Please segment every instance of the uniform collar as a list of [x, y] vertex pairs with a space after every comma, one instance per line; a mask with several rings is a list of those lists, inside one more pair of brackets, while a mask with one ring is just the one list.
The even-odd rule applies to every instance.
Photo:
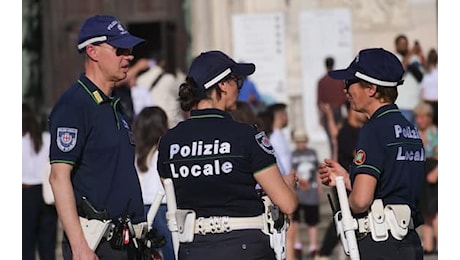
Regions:
[[95, 84], [83, 74], [82, 73], [77, 81], [80, 86], [85, 90], [85, 92], [89, 94], [94, 101], [98, 104], [109, 102], [113, 100], [113, 98], [111, 97], [106, 96]]
[[371, 117], [370, 119], [378, 118], [386, 114], [395, 112], [399, 112], [399, 110], [396, 104], [387, 104], [377, 109]]
[[206, 108], [208, 109], [192, 110], [190, 113], [190, 117], [191, 119], [204, 118], [211, 118], [209, 117], [216, 118], [232, 118], [229, 113], [219, 109], [209, 108], [210, 109]]

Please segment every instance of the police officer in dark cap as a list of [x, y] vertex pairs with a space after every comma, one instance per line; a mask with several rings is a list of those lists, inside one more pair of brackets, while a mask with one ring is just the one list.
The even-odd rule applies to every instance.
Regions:
[[265, 133], [245, 123], [236, 122], [227, 111], [235, 109], [238, 96], [244, 77], [254, 73], [255, 65], [251, 63], [237, 63], [221, 51], [209, 51], [202, 53], [193, 60], [185, 82], [179, 87], [179, 101], [182, 109], [186, 112], [190, 111], [190, 117], [170, 130], [160, 139], [158, 163], [158, 170], [162, 178], [172, 179], [174, 185], [178, 209], [189, 209], [194, 211], [196, 215], [195, 226], [186, 226], [194, 235], [192, 241], [185, 242], [181, 241], [178, 254], [180, 260], [227, 259], [275, 259], [274, 251], [271, 247], [269, 236], [263, 233], [264, 225], [264, 205], [255, 188], [258, 183], [283, 213], [290, 214], [295, 210], [298, 201], [294, 190], [295, 174], [282, 176], [277, 166], [274, 151]]
[[397, 87], [403, 84], [402, 78], [404, 70], [398, 58], [388, 51], [381, 48], [371, 48], [360, 51], [348, 68], [329, 72], [331, 77], [345, 81], [345, 90], [352, 109], [366, 114], [369, 119], [361, 128], [353, 162], [349, 173], [336, 162], [326, 158], [319, 168], [319, 173], [322, 183], [329, 186], [335, 186], [335, 177], [340, 176], [344, 177], [346, 189], [350, 192], [348, 201], [352, 213], [357, 222], [356, 236], [361, 259], [387, 259], [396, 260], [423, 259], [423, 252], [420, 240], [415, 228], [421, 224], [418, 203], [420, 199], [424, 175], [424, 165], [425, 157], [422, 141], [417, 130], [414, 125], [405, 119], [394, 103], [398, 95]]
[[[64, 259], [108, 259], [117, 260], [134, 259], [137, 253], [139, 233], [133, 230], [142, 231], [145, 220], [141, 189], [134, 164], [135, 148], [130, 126], [125, 113], [120, 105], [120, 100], [113, 92], [116, 83], [126, 77], [130, 61], [133, 61], [132, 48], [145, 40], [130, 34], [116, 17], [103, 15], [97, 15], [87, 18], [82, 25], [78, 36], [77, 49], [85, 58], [84, 66], [85, 71], [62, 95], [53, 108], [49, 118], [49, 127], [51, 135], [50, 156], [51, 167], [50, 182], [54, 193], [56, 208], [64, 230], [62, 249]], [[108, 228], [107, 222], [116, 225], [117, 229]], [[106, 228], [100, 230], [97, 226]]]

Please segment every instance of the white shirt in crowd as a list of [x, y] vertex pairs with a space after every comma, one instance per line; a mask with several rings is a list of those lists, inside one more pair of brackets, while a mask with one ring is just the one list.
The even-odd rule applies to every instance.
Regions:
[[438, 101], [438, 68], [434, 68], [424, 75], [424, 76], [421, 83], [422, 99], [428, 101]]
[[[164, 193], [164, 188], [161, 182], [159, 174], [157, 170], [158, 151], [156, 148], [154, 154], [148, 157], [150, 161], [149, 167], [147, 172], [140, 172], [137, 166], [137, 161], [135, 165], [137, 170], [142, 191], [144, 205], [150, 205], [152, 204], [157, 193], [159, 191]], [[166, 196], [164, 196], [162, 202], [162, 203], [166, 203]]]
[[35, 185], [42, 184], [43, 182], [45, 170], [49, 167], [49, 160], [50, 138], [50, 134], [47, 132], [43, 132], [42, 137], [43, 143], [41, 148], [38, 153], [35, 152], [32, 139], [29, 133], [25, 134], [22, 138], [22, 184]]
[[148, 107], [154, 106], [154, 103], [151, 95], [148, 89], [137, 85], [131, 87], [131, 96], [133, 104], [134, 115], [138, 115], [141, 111], [143, 108]]
[[270, 141], [274, 149], [276, 158], [277, 158], [277, 163], [282, 175], [286, 175], [289, 174], [292, 168], [291, 151], [289, 140], [287, 139], [282, 130], [276, 129], [275, 128], [270, 136]]
[[[420, 100], [420, 84], [413, 75], [412, 73], [406, 72], [403, 78], [404, 80], [403, 85], [397, 87], [398, 93], [398, 97], [395, 103], [400, 109], [413, 110]], [[414, 63], [420, 63], [421, 61], [419, 57], [414, 54], [410, 59], [409, 64]], [[402, 61], [402, 57], [399, 53], [395, 53], [399, 60]]]
[[177, 101], [179, 88], [179, 83], [173, 74], [167, 73], [164, 74], [152, 89], [151, 88], [152, 83], [163, 73], [163, 69], [158, 66], [154, 66], [149, 68], [149, 70], [138, 76], [136, 81], [136, 85], [145, 89], [151, 96], [152, 100], [156, 106], [158, 106], [163, 109], [166, 113], [168, 117], [168, 124], [170, 128], [175, 126], [179, 122], [183, 120], [183, 119], [179, 102]]

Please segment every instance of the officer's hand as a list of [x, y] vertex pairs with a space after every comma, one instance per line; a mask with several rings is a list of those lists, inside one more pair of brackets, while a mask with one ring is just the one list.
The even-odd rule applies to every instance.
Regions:
[[72, 249], [73, 259], [74, 260], [99, 260], [98, 256], [87, 246], [85, 247], [83, 247], [76, 250]]
[[296, 185], [298, 180], [296, 172], [293, 168], [288, 175], [283, 176], [283, 178], [284, 180], [290, 188], [295, 189]]
[[319, 165], [318, 169], [318, 173], [322, 184], [327, 185], [325, 186], [333, 187], [336, 185], [335, 178], [338, 176], [343, 176], [347, 178], [348, 178], [348, 174], [346, 170], [338, 163], [333, 160], [329, 159], [325, 159], [324, 162]]

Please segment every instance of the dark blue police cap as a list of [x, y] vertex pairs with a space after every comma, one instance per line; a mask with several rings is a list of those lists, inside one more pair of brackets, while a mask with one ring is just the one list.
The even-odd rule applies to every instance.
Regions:
[[203, 52], [194, 59], [189, 69], [188, 76], [193, 78], [203, 92], [231, 74], [242, 77], [250, 75], [255, 72], [255, 65], [252, 63], [238, 63], [221, 51], [213, 50], [214, 51]]
[[77, 47], [80, 53], [85, 47], [90, 44], [106, 42], [111, 45], [118, 48], [131, 48], [145, 40], [131, 35], [116, 17], [112, 16], [97, 15], [89, 18], [82, 24], [78, 37], [78, 43]]
[[330, 71], [328, 75], [334, 79], [351, 80], [362, 80], [383, 87], [395, 87], [403, 84], [402, 78], [405, 71], [399, 59], [392, 53], [382, 48], [372, 48], [361, 50], [351, 63], [347, 69]]

